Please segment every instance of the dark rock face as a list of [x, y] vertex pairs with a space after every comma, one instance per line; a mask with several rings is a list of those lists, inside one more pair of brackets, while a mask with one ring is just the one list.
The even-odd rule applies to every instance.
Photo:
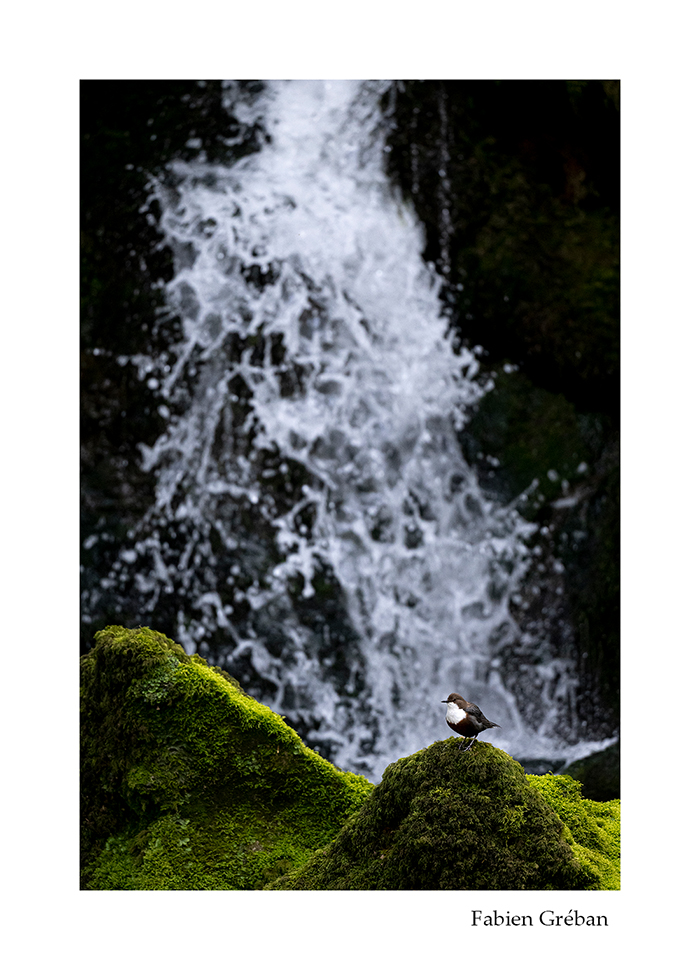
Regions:
[[453, 311], [453, 326], [471, 344], [482, 344], [491, 362], [518, 361], [535, 384], [566, 395], [582, 410], [615, 414], [618, 407], [619, 328], [618, 259], [619, 175], [619, 85], [615, 82], [405, 81], [394, 100], [389, 168], [414, 203], [427, 232], [426, 255], [447, 279], [446, 296]]
[[[617, 888], [615, 830], [619, 822], [613, 809], [602, 825], [609, 825], [609, 841], [601, 842], [598, 825], [576, 824], [588, 811], [575, 782], [550, 776], [542, 780], [546, 797], [538, 789], [539, 779], [527, 778], [521, 766], [504, 752], [479, 741], [469, 753], [459, 752], [456, 739], [437, 743], [387, 767], [381, 782], [332, 844], [314, 854], [302, 868], [280, 879], [270, 889], [412, 890], [583, 889]], [[568, 815], [570, 826], [564, 824], [549, 802], [551, 798]]]
[[587, 757], [574, 762], [566, 767], [566, 774], [581, 783], [584, 797], [601, 801], [620, 798], [620, 743], [616, 742], [603, 750]]

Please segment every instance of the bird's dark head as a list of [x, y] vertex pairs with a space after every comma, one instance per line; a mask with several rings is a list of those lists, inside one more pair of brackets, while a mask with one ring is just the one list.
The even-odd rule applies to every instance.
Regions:
[[446, 700], [441, 701], [441, 703], [453, 703], [463, 708], [466, 702], [462, 696], [455, 692], [451, 692]]

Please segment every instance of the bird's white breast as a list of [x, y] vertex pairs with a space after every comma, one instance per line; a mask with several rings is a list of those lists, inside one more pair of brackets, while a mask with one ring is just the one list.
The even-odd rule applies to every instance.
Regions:
[[466, 713], [453, 702], [449, 702], [447, 705], [446, 719], [449, 725], [453, 725], [462, 721]]

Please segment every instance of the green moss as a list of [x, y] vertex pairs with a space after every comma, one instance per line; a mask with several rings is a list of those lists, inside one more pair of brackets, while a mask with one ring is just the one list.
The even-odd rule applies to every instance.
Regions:
[[82, 842], [82, 887], [92, 890], [354, 889], [619, 889], [619, 802], [596, 803], [581, 797], [579, 783], [566, 776], [526, 776], [521, 766], [502, 751], [479, 741], [468, 755], [458, 750], [459, 740], [441, 741], [389, 766], [376, 789], [363, 777], [340, 771], [304, 745], [282, 718], [244, 693], [232, 679], [157, 632], [110, 627], [97, 635], [95, 648], [81, 660]]
[[331, 840], [373, 787], [365, 778], [340, 771], [305, 746], [282, 718], [244, 693], [235, 681], [197, 657], [189, 657], [179, 645], [153, 630], [110, 627], [97, 634], [95, 648], [81, 660], [82, 852], [82, 886], [91, 889], [253, 889], [302, 864], [311, 852]]
[[581, 783], [565, 775], [547, 775], [542, 776], [528, 776], [529, 781], [541, 794], [565, 824], [564, 837], [571, 846], [575, 856], [591, 879], [598, 883], [597, 888], [608, 890], [620, 889], [620, 799], [603, 802], [581, 798]]
[[[380, 889], [588, 889], [611, 888], [602, 884], [602, 847], [590, 848], [583, 838], [593, 839], [588, 829], [567, 827], [522, 767], [504, 752], [478, 741], [469, 754], [458, 751], [458, 740], [440, 741], [388, 767], [379, 785], [331, 844], [318, 851], [297, 871], [283, 876], [269, 888], [306, 890], [313, 889], [375, 890]], [[567, 819], [572, 815], [572, 789], [559, 797]]]

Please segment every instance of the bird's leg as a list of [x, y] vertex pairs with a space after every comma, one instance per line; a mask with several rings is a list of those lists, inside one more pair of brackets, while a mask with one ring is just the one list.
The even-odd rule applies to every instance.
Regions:
[[[468, 746], [463, 750], [466, 752], [465, 753], [470, 750], [476, 739], [475, 735], [471, 740]], [[460, 750], [462, 750], [463, 749], [463, 745], [464, 744], [460, 745]]]

